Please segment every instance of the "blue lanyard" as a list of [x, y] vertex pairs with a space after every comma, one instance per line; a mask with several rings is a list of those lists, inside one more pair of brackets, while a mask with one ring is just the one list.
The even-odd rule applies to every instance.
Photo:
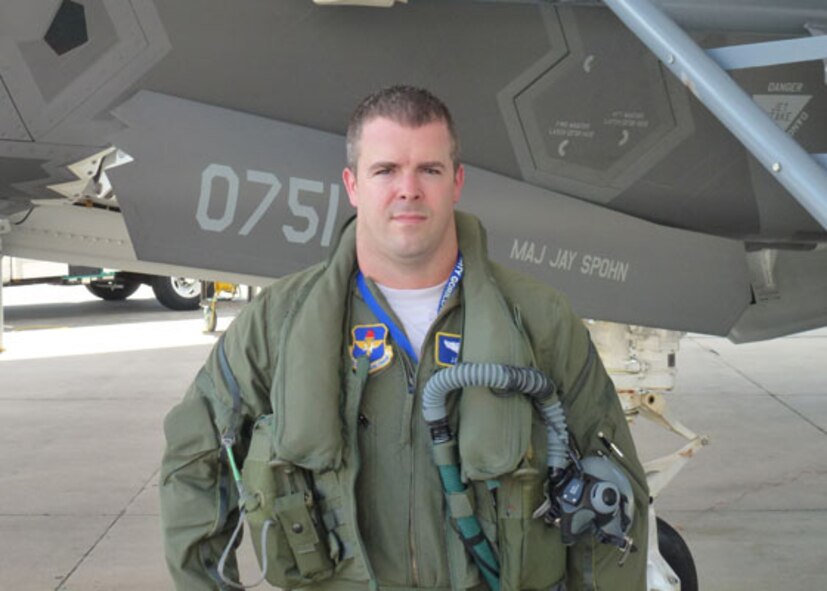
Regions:
[[[361, 271], [359, 271], [356, 278], [359, 292], [378, 321], [386, 325], [394, 341], [402, 347], [414, 364], [418, 364], [418, 356], [404, 331], [400, 329], [375, 298], [368, 287]], [[462, 255], [460, 254], [440, 297], [437, 308], [438, 313], [459, 285], [464, 272], [464, 268]]]

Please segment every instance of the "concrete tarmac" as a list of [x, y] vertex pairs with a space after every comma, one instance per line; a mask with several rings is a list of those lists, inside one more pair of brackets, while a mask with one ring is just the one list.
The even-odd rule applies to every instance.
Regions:
[[[163, 590], [172, 588], [164, 567], [158, 523], [157, 481], [164, 415], [180, 398], [216, 338], [202, 334], [201, 312], [169, 312], [160, 306], [145, 287], [125, 303], [98, 302], [81, 288], [39, 287], [4, 289], [7, 323], [0, 368], [0, 589], [23, 591]], [[690, 335], [681, 340], [677, 388], [668, 395], [670, 407], [681, 421], [711, 441], [665, 491], [657, 503], [659, 514], [683, 534], [695, 557], [702, 591], [818, 591], [827, 587], [827, 329], [769, 341], [737, 346], [721, 338]], [[683, 441], [639, 420], [633, 429], [645, 460], [678, 448]], [[234, 302], [220, 309], [220, 330], [242, 305]], [[254, 570], [248, 540], [241, 560], [249, 582]]]

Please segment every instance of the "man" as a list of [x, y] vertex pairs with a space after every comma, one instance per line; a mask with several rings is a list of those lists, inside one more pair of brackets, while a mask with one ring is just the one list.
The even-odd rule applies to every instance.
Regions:
[[[224, 589], [218, 570], [237, 576], [233, 558], [219, 568], [242, 503], [258, 554], [267, 556], [267, 580], [280, 586], [339, 590], [486, 589], [480, 570], [456, 527], [457, 514], [473, 515], [496, 550], [502, 589], [645, 589], [647, 490], [615, 392], [591, 345], [586, 331], [561, 295], [535, 281], [491, 263], [486, 256], [484, 231], [475, 218], [455, 211], [465, 178], [451, 115], [439, 100], [423, 89], [399, 86], [377, 92], [361, 102], [350, 122], [343, 180], [357, 214], [327, 262], [278, 281], [245, 309], [216, 346], [185, 397], [166, 419], [167, 446], [161, 477], [161, 506], [168, 564], [178, 589]], [[560, 529], [531, 516], [545, 497], [546, 428], [526, 396], [494, 396], [487, 389], [467, 388], [448, 399], [449, 422], [458, 436], [459, 458], [467, 492], [446, 504], [428, 428], [422, 416], [422, 389], [432, 374], [460, 361], [498, 363], [539, 369], [557, 384], [568, 421], [571, 441], [582, 456], [622, 449], [614, 460], [628, 476], [634, 490], [633, 549], [621, 567], [621, 552], [586, 535], [573, 546], [562, 545]], [[244, 486], [238, 493], [230, 480], [233, 457], [244, 458]]]

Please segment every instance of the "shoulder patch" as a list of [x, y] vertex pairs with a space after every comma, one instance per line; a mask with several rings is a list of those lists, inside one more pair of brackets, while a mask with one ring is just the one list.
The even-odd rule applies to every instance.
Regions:
[[393, 358], [393, 348], [387, 340], [389, 331], [385, 324], [377, 323], [378, 324], [357, 325], [352, 328], [352, 343], [350, 352], [354, 367], [358, 359], [366, 356], [370, 362], [369, 373], [373, 373], [389, 365]]
[[449, 367], [454, 365], [458, 362], [461, 347], [462, 335], [442, 332], [437, 332], [435, 336], [435, 361], [438, 366], [443, 367]]

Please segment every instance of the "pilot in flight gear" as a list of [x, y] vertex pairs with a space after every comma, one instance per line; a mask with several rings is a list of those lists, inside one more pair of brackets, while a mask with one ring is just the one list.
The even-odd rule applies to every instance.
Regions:
[[[526, 276], [492, 263], [487, 256], [485, 232], [477, 218], [455, 211], [456, 241], [449, 274], [435, 317], [418, 348], [411, 345], [402, 322], [369, 272], [363, 272], [358, 223], [347, 224], [329, 260], [277, 281], [246, 306], [214, 348], [181, 402], [164, 421], [167, 441], [160, 481], [161, 513], [167, 563], [178, 590], [231, 589], [219, 576], [219, 562], [243, 508], [258, 555], [266, 554], [266, 580], [279, 587], [321, 590], [452, 590], [488, 588], [451, 518], [463, 511], [475, 515], [499, 559], [499, 587], [509, 590], [645, 590], [648, 492], [619, 400], [582, 324], [561, 294]], [[468, 387], [448, 398], [449, 423], [457, 436], [462, 478], [469, 492], [448, 511], [422, 409], [422, 389], [432, 374], [459, 361], [499, 363], [539, 369], [558, 385], [572, 444], [582, 457], [604, 451], [606, 436], [624, 455], [615, 459], [634, 490], [634, 518], [630, 533], [636, 547], [620, 566], [618, 549], [586, 537], [569, 546], [562, 544], [560, 530], [531, 515], [542, 503], [546, 471], [546, 430], [541, 418], [525, 396], [497, 397], [485, 388]], [[234, 486], [231, 465], [222, 440], [245, 467], [241, 492]], [[239, 580], [232, 553], [223, 568], [230, 579]], [[382, 92], [423, 93], [416, 89], [397, 87]]]

